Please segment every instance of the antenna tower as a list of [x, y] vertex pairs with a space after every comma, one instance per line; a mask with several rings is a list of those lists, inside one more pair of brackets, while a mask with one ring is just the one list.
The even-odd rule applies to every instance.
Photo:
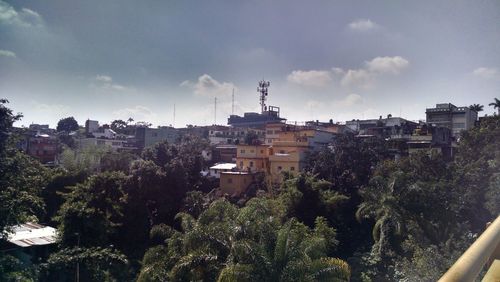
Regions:
[[268, 95], [268, 87], [270, 86], [270, 82], [269, 81], [261, 80], [257, 89], [257, 93], [258, 91], [260, 93], [260, 97], [261, 113], [263, 114], [267, 109], [265, 102]]
[[214, 97], [214, 125], [215, 125], [217, 124], [216, 119], [217, 102], [217, 98], [215, 97]]
[[232, 115], [234, 115], [234, 87], [232, 90]]

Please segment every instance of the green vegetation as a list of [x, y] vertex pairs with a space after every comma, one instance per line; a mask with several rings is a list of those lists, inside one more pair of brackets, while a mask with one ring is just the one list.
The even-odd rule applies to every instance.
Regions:
[[205, 164], [200, 152], [208, 145], [202, 139], [186, 136], [176, 144], [160, 143], [144, 150], [140, 156], [108, 151], [99, 153], [100, 161], [93, 166], [83, 158], [78, 159], [66, 148], [64, 167], [49, 169], [15, 148], [12, 123], [21, 117], [6, 107], [7, 100], [0, 100], [0, 228], [2, 240], [13, 225], [28, 221], [37, 221], [58, 227], [59, 240], [47, 255], [34, 257], [31, 265], [19, 259], [11, 252], [0, 252], [0, 281], [73, 281], [78, 274], [81, 281], [398, 281], [435, 281], [500, 212], [500, 116], [483, 117], [479, 126], [462, 134], [453, 160], [446, 160], [438, 153], [421, 153], [391, 161], [386, 141], [377, 139], [359, 139], [349, 135], [340, 136], [331, 148], [309, 154], [305, 172], [295, 176], [285, 175], [283, 184], [271, 194], [262, 191], [246, 202], [233, 203], [208, 193], [214, 185], [198, 173]]

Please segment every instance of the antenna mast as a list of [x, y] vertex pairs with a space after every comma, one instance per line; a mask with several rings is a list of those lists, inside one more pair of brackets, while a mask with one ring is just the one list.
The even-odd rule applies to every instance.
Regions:
[[270, 82], [269, 81], [261, 80], [257, 89], [257, 90], [260, 94], [260, 99], [261, 111], [262, 115], [267, 109], [265, 102], [268, 95], [268, 87], [270, 86]]
[[176, 113], [176, 106], [174, 102], [173, 113], [173, 127], [175, 127], [175, 123]]
[[232, 115], [234, 115], [234, 87], [232, 90]]
[[217, 98], [215, 97], [214, 97], [214, 125], [215, 125], [217, 124], [216, 119], [217, 102]]

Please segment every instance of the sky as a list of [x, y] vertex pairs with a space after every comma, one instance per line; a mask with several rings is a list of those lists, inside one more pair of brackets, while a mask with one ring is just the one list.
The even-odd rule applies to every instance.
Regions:
[[225, 124], [232, 111], [232, 93], [234, 88], [234, 114], [260, 111], [257, 83], [263, 79], [271, 82], [267, 104], [280, 107], [282, 116], [291, 121], [319, 120], [340, 122], [353, 119], [377, 118], [389, 114], [413, 120], [425, 119], [425, 109], [450, 102], [458, 106], [484, 105], [483, 115], [495, 112], [488, 104], [500, 95], [500, 0], [398, 1], [335, 1], [331, 0], [305, 1], [284, 0], [278, 1], [167, 1], [89, 0], [0, 1], [0, 96], [10, 100], [9, 107], [25, 116], [15, 125], [26, 126], [33, 123], [56, 125], [61, 118], [72, 116], [82, 125], [86, 119], [98, 120], [102, 124], [118, 119], [151, 122], [153, 126], [164, 125], [184, 126], [188, 124], [198, 125]]

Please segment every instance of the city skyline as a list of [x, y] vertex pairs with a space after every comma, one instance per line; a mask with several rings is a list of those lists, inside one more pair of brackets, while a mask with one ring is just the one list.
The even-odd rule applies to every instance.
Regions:
[[414, 120], [425, 118], [425, 109], [440, 103], [452, 103], [460, 107], [476, 103], [484, 105], [484, 114], [493, 114], [494, 109], [488, 106], [500, 91], [500, 3], [496, 1], [468, 2], [464, 1], [410, 2], [387, 5], [365, 1], [345, 2], [323, 2], [275, 1], [270, 3], [218, 1], [213, 3], [199, 3], [192, 1], [157, 3], [139, 3], [123, 1], [67, 3], [63, 1], [34, 2], [28, 1], [0, 1], [0, 96], [8, 99], [13, 110], [25, 116], [17, 125], [47, 123], [54, 127], [61, 118], [73, 115], [81, 125], [88, 118], [104, 123], [131, 117], [138, 121], [150, 121], [154, 126], [173, 124], [174, 103], [176, 110], [175, 127], [181, 127], [187, 124], [206, 125], [214, 123], [214, 97], [217, 97], [217, 124], [225, 124], [231, 112], [231, 92], [235, 88], [235, 115], [250, 111], [259, 112], [257, 82], [262, 79], [271, 81], [268, 104], [281, 107], [281, 115], [291, 121], [320, 120], [341, 121], [392, 115]]

